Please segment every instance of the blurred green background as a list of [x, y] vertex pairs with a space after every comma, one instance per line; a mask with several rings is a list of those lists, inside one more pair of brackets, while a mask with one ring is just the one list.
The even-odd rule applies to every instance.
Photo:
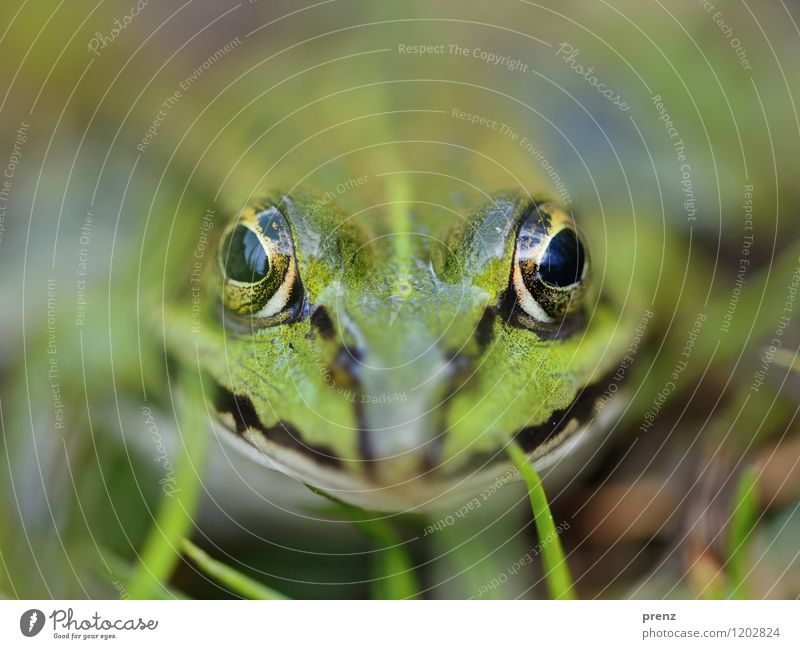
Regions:
[[[689, 277], [700, 293], [725, 297], [735, 284], [747, 218], [753, 223], [752, 263], [745, 284], [798, 242], [800, 120], [797, 109], [800, 86], [800, 5], [796, 2], [517, 2], [266, 2], [21, 2], [9, 0], [0, 5], [0, 181], [0, 474], [0, 595], [8, 597], [123, 597], [163, 494], [165, 459], [179, 455], [164, 353], [150, 329], [158, 319], [147, 309], [180, 293], [173, 285], [209, 205], [227, 206], [255, 185], [279, 186], [304, 175], [323, 188], [336, 178], [320, 166], [351, 140], [333, 134], [305, 143], [305, 139], [339, 120], [388, 109], [468, 110], [503, 121], [532, 139], [543, 159], [522, 155], [515, 143], [453, 120], [398, 119], [398, 132], [481, 148], [508, 168], [480, 167], [483, 186], [500, 189], [521, 177], [569, 199], [586, 222], [612, 294], [621, 294], [632, 279], [630, 242], [640, 239], [644, 256], [685, 259], [687, 246], [713, 261], [714, 275]], [[800, 591], [796, 402], [798, 390], [791, 354], [775, 365], [758, 400], [733, 424], [727, 406], [757, 367], [768, 337], [752, 339], [739, 364], [709, 371], [685, 397], [672, 400], [658, 425], [676, 433], [667, 448], [645, 440], [631, 447], [623, 440], [586, 486], [553, 502], [556, 519], [574, 521], [564, 537], [581, 596], [654, 597], [714, 595], [731, 583], [725, 545], [736, 480], [714, 487], [748, 466], [758, 474], [757, 527], [748, 544], [749, 596], [797, 597]], [[213, 453], [199, 474], [201, 500], [191, 538], [208, 553], [292, 597], [369, 597], [379, 593], [370, 568], [376, 545], [328, 503], [297, 486], [297, 505], [287, 510], [252, 493], [259, 469], [233, 468]], [[503, 584], [481, 589], [537, 544], [526, 507], [509, 507], [503, 516], [483, 513], [430, 540], [421, 534], [428, 519], [392, 516], [391, 527], [406, 544], [426, 597], [543, 596], [537, 565], [530, 565]], [[231, 597], [190, 562], [179, 562], [162, 596]], [[402, 55], [401, 44], [442, 45], [442, 54]], [[797, 350], [797, 325], [792, 320], [784, 336], [784, 351]], [[350, 136], [368, 142], [387, 134], [364, 125]], [[465, 162], [451, 153], [440, 162], [458, 170]], [[767, 284], [784, 293], [790, 278], [777, 277]], [[153, 409], [156, 432], [141, 414], [145, 404]], [[450, 549], [471, 537], [461, 555]], [[745, 321], [762, 315], [739, 311]]]

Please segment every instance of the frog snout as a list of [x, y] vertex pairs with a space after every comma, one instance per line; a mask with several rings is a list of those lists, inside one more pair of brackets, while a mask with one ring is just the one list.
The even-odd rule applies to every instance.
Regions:
[[359, 367], [360, 394], [356, 409], [359, 432], [359, 449], [367, 471], [376, 480], [385, 484], [412, 478], [428, 472], [439, 463], [446, 420], [447, 394], [450, 372], [447, 361], [434, 346], [409, 356], [404, 363], [384, 365], [368, 353]]
[[[422, 319], [410, 301], [397, 312], [382, 310], [366, 313], [364, 309], [330, 308], [331, 326], [318, 327], [320, 331], [336, 331], [327, 341], [337, 346], [332, 352], [331, 374], [339, 387], [343, 387], [350, 404], [357, 439], [356, 446], [363, 473], [382, 485], [392, 485], [430, 473], [441, 462], [452, 395], [458, 390], [465, 366], [465, 356], [455, 357], [452, 341], [432, 327], [421, 325]], [[319, 325], [323, 318], [320, 314], [316, 319]]]

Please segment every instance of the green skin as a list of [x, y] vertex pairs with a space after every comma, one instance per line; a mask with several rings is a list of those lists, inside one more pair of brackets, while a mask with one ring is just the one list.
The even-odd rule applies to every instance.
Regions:
[[[708, 317], [674, 395], [713, 360], [727, 377], [731, 359], [756, 357], [762, 336], [771, 336], [798, 257], [791, 249], [763, 274], [749, 273], [729, 333], [720, 335], [735, 274], [724, 262], [706, 267], [701, 251], [703, 236], [716, 256], [718, 196], [727, 245], [737, 257], [741, 241], [741, 151], [786, 170], [796, 154], [793, 139], [769, 136], [760, 126], [765, 108], [775, 135], [794, 129], [794, 116], [780, 129], [774, 113], [789, 105], [772, 67], [762, 68], [756, 97], [713, 22], [702, 23], [705, 43], [725, 65], [725, 101], [735, 104], [738, 124], [717, 118], [722, 99], [714, 77], [701, 71], [678, 29], [668, 53], [679, 74], [659, 56], [641, 57], [639, 38], [622, 38], [611, 20], [602, 36], [523, 3], [506, 22], [552, 43], [544, 49], [502, 30], [480, 28], [485, 17], [452, 25], [452, 41], [518, 57], [532, 65], [524, 75], [458, 56], [400, 57], [398, 44], [442, 42], [443, 23], [425, 20], [349, 30], [296, 47], [266, 31], [227, 54], [172, 106], [143, 152], [136, 147], [188, 70], [220, 45], [158, 75], [167, 55], [155, 48], [153, 60], [122, 65], [159, 20], [135, 22], [86, 69], [85, 39], [77, 38], [63, 58], [59, 39], [34, 37], [51, 10], [44, 3], [39, 18], [10, 30], [10, 61], [27, 61], [24, 74], [9, 97], [7, 125], [27, 122], [42, 87], [8, 212], [21, 215], [2, 240], [3, 279], [15, 308], [3, 378], [2, 413], [14, 490], [4, 489], [2, 519], [22, 522], [0, 531], [3, 556], [27, 575], [33, 562], [24, 540], [33, 535], [38, 559], [53, 557], [48, 574], [66, 574], [63, 537], [70, 555], [96, 565], [79, 513], [126, 557], [145, 532], [95, 522], [108, 520], [107, 480], [132, 473], [109, 497], [117, 507], [140, 495], [148, 506], [118, 516], [150, 525], [151, 505], [177, 502], [158, 491], [168, 472], [153, 462], [153, 435], [139, 410], [145, 405], [164, 432], [183, 393], [195, 417], [187, 453], [204, 444], [206, 420], [218, 420], [217, 433], [252, 457], [356, 504], [383, 510], [433, 509], [468, 497], [507, 472], [506, 444], [588, 395], [567, 417], [555, 417], [565, 432], [526, 449], [548, 486], [573, 481], [612, 429], [636, 428], [669, 378], [700, 310]], [[193, 282], [201, 217], [210, 206], [230, 224], [261, 191], [283, 211], [303, 296], [297, 312], [248, 325], [225, 304], [218, 249], [203, 254], [200, 282]], [[507, 320], [519, 227], [533, 200], [559, 196], [539, 162], [520, 146], [521, 137], [535, 144], [559, 172], [584, 213], [574, 216], [590, 256], [588, 273], [570, 308], [576, 309], [557, 337], [520, 316]], [[602, 69], [610, 87], [623, 89], [648, 143], [647, 156], [634, 138], [606, 130], [626, 165], [624, 179], [602, 138], [584, 147], [585, 130], [557, 131], [572, 121], [544, 122], [584, 99], [603, 125], [630, 121], [601, 98], [556, 55], [561, 38], [580, 48], [580, 60]], [[672, 141], [654, 111], [651, 92], [622, 79], [621, 50], [664, 100], [690, 149], [700, 215], [687, 225]], [[765, 256], [773, 243], [773, 165], [749, 164]], [[87, 208], [95, 215], [87, 259], [85, 324], [75, 325], [76, 260]], [[214, 413], [220, 392], [238, 396], [251, 424], [284, 434], [246, 441], [229, 412]], [[725, 444], [749, 447], [761, 413], [776, 410], [763, 390], [764, 408], [755, 407]], [[57, 356], [48, 354], [46, 281], [57, 277]], [[595, 410], [621, 363], [627, 365], [625, 394]], [[119, 11], [103, 4], [83, 31], [106, 33]], [[402, 11], [391, 3], [369, 3], [376, 16], [352, 9], [364, 23]], [[60, 383], [65, 427], [53, 429], [53, 380]], [[796, 205], [796, 183], [781, 177], [782, 213]], [[632, 362], [626, 360], [645, 311], [654, 314]], [[69, 36], [84, 17], [77, 11], [54, 22]], [[71, 534], [52, 535], [52, 511], [65, 515]], [[190, 464], [176, 483], [186, 496], [198, 471]], [[510, 125], [514, 134], [466, 119], [467, 114]], [[169, 546], [192, 531], [187, 521], [172, 528]], [[336, 185], [367, 175], [369, 182], [340, 193]], [[183, 383], [187, 375], [203, 378], [201, 395]], [[716, 158], [701, 157], [709, 128]], [[565, 83], [564, 89], [537, 77], [540, 69]], [[34, 489], [25, 478], [44, 474], [51, 480]], [[132, 469], [127, 440], [141, 443]], [[683, 81], [697, 74], [691, 103]], [[213, 233], [221, 246], [226, 225], [215, 222]], [[300, 13], [275, 29], [289, 33]], [[61, 462], [65, 447], [77, 457], [72, 465]], [[53, 357], [58, 361], [58, 379], [47, 377]], [[654, 159], [663, 185], [649, 178]], [[427, 19], [429, 6], [420, 2], [415, 14]], [[190, 517], [196, 501], [175, 508]], [[183, 447], [168, 456], [179, 465]], [[51, 152], [40, 172], [38, 155]], [[33, 597], [50, 593], [32, 584]]]
[[520, 223], [530, 214], [535, 199], [519, 193], [499, 194], [477, 208], [440, 240], [420, 235], [422, 215], [415, 218], [416, 232], [408, 230], [407, 210], [394, 208], [368, 232], [355, 226], [341, 209], [318, 194], [297, 190], [290, 195], [274, 194], [259, 206], [278, 205], [290, 229], [301, 289], [281, 315], [255, 319], [233, 313], [236, 302], [224, 298], [227, 237], [219, 237], [219, 256], [212, 256], [206, 272], [205, 316], [186, 336], [186, 307], [168, 318], [172, 351], [200, 368], [215, 386], [214, 405], [222, 422], [221, 433], [257, 457], [345, 500], [376, 509], [429, 508], [466, 497], [510, 470], [503, 448], [515, 436], [539, 468], [548, 468], [587, 436], [597, 437], [601, 431], [593, 405], [628, 346], [627, 336], [612, 305], [593, 289], [589, 259], [582, 279], [568, 291], [570, 312], [541, 327], [517, 300], [513, 275]]

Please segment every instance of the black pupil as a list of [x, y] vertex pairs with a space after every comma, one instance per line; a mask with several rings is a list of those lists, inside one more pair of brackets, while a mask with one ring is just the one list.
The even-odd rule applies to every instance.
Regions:
[[242, 225], [237, 225], [228, 237], [227, 244], [225, 248], [226, 260], [225, 269], [228, 278], [236, 281], [253, 283], [262, 279], [267, 275], [269, 264], [266, 252], [257, 235], [250, 229]]
[[584, 266], [584, 249], [574, 230], [566, 228], [556, 234], [550, 241], [541, 259], [539, 266], [539, 273], [542, 280], [551, 285], [561, 287], [571, 286], [580, 280]]

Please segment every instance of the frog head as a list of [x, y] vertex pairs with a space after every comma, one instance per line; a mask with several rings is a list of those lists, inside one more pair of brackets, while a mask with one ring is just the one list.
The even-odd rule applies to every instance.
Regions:
[[517, 193], [496, 194], [458, 219], [445, 236], [433, 236], [423, 228], [397, 227], [390, 216], [373, 218], [367, 231], [326, 196], [308, 192], [272, 195], [247, 205], [223, 230], [208, 275], [209, 302], [216, 305], [197, 333], [197, 357], [210, 385], [222, 435], [263, 463], [349, 501], [377, 509], [427, 507], [430, 503], [462, 498], [510, 473], [504, 446], [514, 438], [545, 475], [606, 427], [597, 403], [620, 359], [616, 313], [595, 287], [590, 253], [568, 210], [546, 197]]

